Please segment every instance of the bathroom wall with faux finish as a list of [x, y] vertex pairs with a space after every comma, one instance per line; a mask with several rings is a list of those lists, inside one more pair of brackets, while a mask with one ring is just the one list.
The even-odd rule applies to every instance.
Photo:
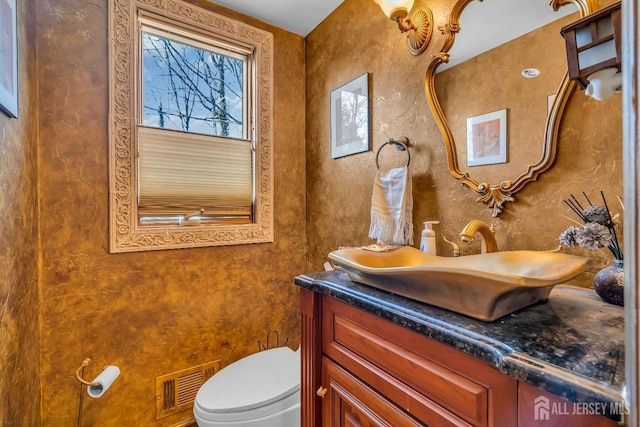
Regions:
[[[425, 97], [424, 78], [431, 56], [441, 51], [444, 38], [437, 29], [447, 22], [455, 0], [428, 1], [435, 20], [433, 36], [428, 49], [419, 56], [413, 56], [406, 50], [406, 40], [375, 3], [369, 0], [348, 0], [307, 37], [306, 80], [307, 124], [307, 218], [308, 270], [320, 270], [328, 252], [342, 245], [362, 245], [374, 242], [368, 238], [372, 185], [376, 169], [375, 160], [376, 151], [389, 137], [406, 136], [412, 141], [410, 166], [413, 182], [415, 247], [418, 243], [423, 220], [440, 220], [436, 227], [439, 254], [451, 256], [451, 249], [441, 238], [458, 239], [458, 234], [469, 220], [476, 218], [496, 225], [496, 238], [501, 249], [550, 249], [558, 247], [558, 235], [573, 223], [563, 216], [575, 218], [562, 201], [572, 193], [578, 195], [584, 191], [599, 201], [599, 190], [605, 191], [612, 211], [622, 213], [616, 196], [622, 196], [622, 137], [621, 98], [619, 94], [604, 102], [594, 101], [578, 90], [573, 94], [561, 123], [557, 157], [553, 167], [516, 195], [516, 203], [507, 203], [505, 211], [496, 219], [483, 203], [475, 202], [477, 194], [462, 185], [449, 174], [445, 146]], [[368, 152], [331, 160], [329, 94], [334, 89], [366, 72], [370, 73], [370, 116], [372, 149]], [[577, 247], [568, 252], [594, 258], [595, 267], [571, 283], [581, 286], [591, 286], [593, 276], [598, 269], [612, 261], [608, 249], [593, 251]], [[400, 165], [407, 157], [393, 158], [396, 150], [385, 148], [379, 157], [389, 165]], [[479, 252], [479, 245], [475, 242], [471, 245], [461, 244], [463, 254]], [[601, 8], [612, 1], [600, 2]], [[474, 92], [466, 94], [470, 100]], [[476, 75], [471, 69], [467, 75]]]
[[[298, 293], [292, 278], [305, 270], [305, 187], [290, 184], [305, 181], [304, 106], [304, 38], [228, 11], [202, 0], [192, 2], [219, 13], [246, 21], [274, 33], [274, 184], [275, 200], [274, 243], [266, 244], [118, 254], [108, 254], [108, 190], [107, 117], [108, 112], [107, 35], [108, 0], [38, 0], [27, 3], [37, 15], [38, 75], [40, 102], [39, 164], [42, 255], [41, 287], [42, 333], [42, 413], [45, 426], [76, 426], [78, 386], [73, 373], [86, 356], [92, 359], [85, 374], [91, 380], [107, 365], [115, 364], [122, 370], [119, 378], [101, 399], [84, 398], [83, 426], [169, 426], [193, 417], [189, 410], [156, 422], [155, 377], [220, 358], [222, 366], [258, 350], [257, 340], [264, 340], [269, 329], [279, 329], [281, 341], [288, 336], [292, 349], [299, 344]], [[38, 387], [27, 390], [30, 399], [37, 399]], [[29, 213], [34, 204], [15, 207]], [[4, 385], [3, 396], [11, 394]], [[38, 351], [23, 346], [27, 353]]]
[[1, 221], [0, 248], [0, 426], [38, 426], [41, 422], [40, 411], [39, 342], [38, 304], [37, 199], [37, 96], [35, 49], [35, 9], [20, 1], [17, 8], [18, 59], [19, 69], [17, 78], [18, 90], [18, 119], [10, 118], [0, 111], [0, 215]]

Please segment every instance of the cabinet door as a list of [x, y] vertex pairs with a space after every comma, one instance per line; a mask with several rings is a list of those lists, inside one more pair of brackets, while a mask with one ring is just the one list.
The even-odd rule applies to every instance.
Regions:
[[387, 426], [391, 427], [420, 426], [424, 425], [400, 409], [327, 358], [323, 358], [322, 365], [322, 384], [326, 391], [323, 396], [322, 407], [322, 425], [326, 427], [378, 427]]

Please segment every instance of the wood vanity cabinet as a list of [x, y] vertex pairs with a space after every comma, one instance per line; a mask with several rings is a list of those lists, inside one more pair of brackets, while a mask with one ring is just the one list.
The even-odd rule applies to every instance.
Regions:
[[513, 426], [517, 424], [517, 381], [504, 375], [484, 362], [397, 325], [329, 297], [301, 289], [302, 333], [302, 427], [335, 426], [495, 426]]
[[[302, 427], [337, 426], [389, 426], [393, 427], [414, 426], [487, 426], [510, 427], [530, 424], [518, 414], [519, 381], [503, 374], [485, 362], [403, 327], [324, 295], [301, 288], [301, 351], [302, 355], [301, 406]], [[601, 417], [595, 417], [608, 423], [592, 425], [616, 425], [612, 421]], [[590, 425], [581, 423], [575, 426]]]

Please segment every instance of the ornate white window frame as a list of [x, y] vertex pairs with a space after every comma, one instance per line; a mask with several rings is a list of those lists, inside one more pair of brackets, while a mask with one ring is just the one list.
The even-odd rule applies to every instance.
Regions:
[[[109, 178], [110, 224], [110, 253], [273, 242], [273, 154], [272, 150], [273, 70], [273, 34], [179, 0], [110, 0], [109, 7]], [[254, 167], [255, 183], [254, 218], [252, 224], [236, 225], [220, 225], [141, 227], [138, 220], [137, 205], [136, 136], [136, 91], [138, 86], [137, 59], [137, 14], [148, 11], [167, 20], [191, 27], [196, 30], [252, 46], [255, 50], [256, 102], [252, 109], [256, 150]]]

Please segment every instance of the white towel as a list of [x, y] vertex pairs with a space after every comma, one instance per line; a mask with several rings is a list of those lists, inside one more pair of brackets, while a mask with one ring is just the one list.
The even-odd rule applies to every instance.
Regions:
[[376, 174], [373, 188], [371, 212], [371, 223], [368, 237], [375, 238], [379, 242], [398, 246], [413, 245], [413, 237], [412, 213], [413, 205], [411, 177], [407, 166], [403, 167], [383, 170], [379, 169]]

